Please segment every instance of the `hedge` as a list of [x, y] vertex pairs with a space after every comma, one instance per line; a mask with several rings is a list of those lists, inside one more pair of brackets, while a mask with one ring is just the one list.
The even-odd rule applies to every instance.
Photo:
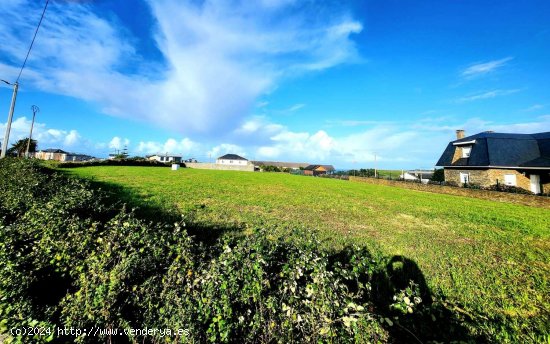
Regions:
[[[210, 247], [187, 234], [197, 229], [183, 219], [175, 223], [148, 222], [120, 204], [109, 204], [105, 193], [85, 181], [66, 177], [43, 167], [36, 161], [3, 158], [0, 163], [0, 332], [7, 343], [47, 342], [72, 343], [122, 342], [127, 343], [201, 342], [226, 343], [260, 342], [266, 343], [317, 342], [348, 343], [387, 342], [402, 338], [407, 340], [464, 337], [459, 327], [439, 326], [439, 322], [447, 324], [454, 322], [432, 300], [422, 280], [388, 275], [388, 258], [372, 256], [365, 248], [351, 247], [335, 254], [319, 249], [321, 245], [312, 231], [297, 230], [284, 237], [275, 237], [267, 230], [259, 229], [245, 236], [222, 236]], [[59, 336], [56, 331], [46, 336], [12, 336], [9, 330], [24, 327], [99, 329], [112, 331], [99, 335]], [[146, 329], [185, 329], [185, 336], [167, 337], [158, 333], [149, 335], [131, 334], [114, 336], [113, 330]]]

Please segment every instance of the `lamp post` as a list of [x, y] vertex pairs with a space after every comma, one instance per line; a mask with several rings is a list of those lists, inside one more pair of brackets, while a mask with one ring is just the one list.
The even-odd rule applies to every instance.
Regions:
[[12, 121], [17, 95], [19, 85], [17, 81], [13, 84], [9, 82], [4, 80], [0, 80], [1, 81], [9, 85], [13, 85], [13, 93], [7, 122], [6, 127], [4, 138], [4, 140], [2, 144], [2, 150], [0, 154], [0, 158], [4, 158], [6, 155], [7, 148], [8, 144]]
[[32, 137], [32, 133], [34, 124], [35, 117], [37, 112], [40, 112], [40, 110], [38, 106], [32, 104], [31, 109], [33, 112], [33, 117], [31, 125], [30, 132], [27, 144], [25, 156], [28, 158], [29, 156], [29, 150]]

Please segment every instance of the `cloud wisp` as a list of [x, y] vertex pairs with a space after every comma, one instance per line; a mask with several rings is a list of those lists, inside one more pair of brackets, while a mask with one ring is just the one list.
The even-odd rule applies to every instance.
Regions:
[[495, 71], [503, 67], [510, 61], [514, 59], [513, 57], [507, 57], [502, 59], [486, 62], [473, 64], [466, 68], [461, 72], [461, 76], [467, 79], [470, 79], [486, 75]]
[[[171, 0], [147, 0], [155, 22], [152, 37], [162, 56], [162, 60], [150, 60], [139, 51], [129, 30], [124, 30], [116, 19], [99, 15], [91, 3], [52, 2], [22, 80], [23, 86], [82, 99], [99, 105], [106, 114], [142, 121], [190, 135], [217, 135], [227, 127], [235, 126], [248, 115], [257, 100], [286, 79], [305, 73], [321, 70], [359, 59], [352, 35], [362, 30], [362, 25], [350, 17], [340, 5], [303, 3], [299, 5], [294, 1], [268, 1], [254, 2], [237, 0], [230, 3], [208, 0], [202, 2]], [[0, 54], [5, 62], [0, 63], [0, 74], [13, 76], [33, 29], [33, 18], [27, 18], [28, 13], [39, 13], [37, 5], [31, 0], [17, 0], [17, 6], [3, 5], [0, 21], [0, 41], [13, 43], [0, 46]]]
[[471, 102], [474, 101], [494, 98], [497, 97], [510, 95], [521, 91], [521, 89], [510, 89], [506, 90], [496, 89], [498, 90], [494, 90], [475, 94], [468, 96], [462, 97], [456, 100], [457, 103]]

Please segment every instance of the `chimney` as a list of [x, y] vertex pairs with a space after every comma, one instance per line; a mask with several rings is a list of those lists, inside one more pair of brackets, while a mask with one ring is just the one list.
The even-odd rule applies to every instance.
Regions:
[[456, 135], [457, 139], [461, 139], [465, 137], [465, 131], [461, 129], [460, 130], [456, 130]]

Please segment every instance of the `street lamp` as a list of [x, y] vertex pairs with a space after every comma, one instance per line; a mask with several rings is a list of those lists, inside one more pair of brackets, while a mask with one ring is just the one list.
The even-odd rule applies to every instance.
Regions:
[[34, 124], [35, 117], [37, 112], [40, 112], [40, 110], [38, 106], [32, 104], [31, 109], [33, 112], [33, 117], [31, 125], [30, 132], [27, 144], [25, 156], [28, 158], [29, 156], [29, 150], [32, 137], [32, 133]]
[[13, 84], [5, 80], [0, 80], [1, 81], [9, 85], [13, 85], [13, 93], [7, 122], [6, 127], [4, 138], [4, 140], [2, 144], [2, 149], [0, 154], [0, 158], [4, 158], [6, 155], [7, 148], [8, 144], [12, 121], [17, 95], [19, 84], [17, 81]]

